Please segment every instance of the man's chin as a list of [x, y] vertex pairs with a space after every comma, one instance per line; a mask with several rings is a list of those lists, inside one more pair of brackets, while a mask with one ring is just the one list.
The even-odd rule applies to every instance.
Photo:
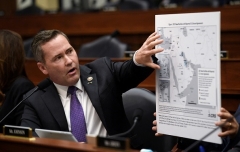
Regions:
[[71, 78], [70, 78], [68, 82], [70, 87], [70, 85], [74, 85], [79, 81], [79, 77], [73, 77]]

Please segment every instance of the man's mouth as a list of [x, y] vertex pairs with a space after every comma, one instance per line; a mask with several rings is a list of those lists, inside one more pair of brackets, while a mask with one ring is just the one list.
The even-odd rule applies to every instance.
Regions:
[[73, 68], [69, 70], [68, 73], [69, 74], [73, 74], [76, 70], [76, 68]]

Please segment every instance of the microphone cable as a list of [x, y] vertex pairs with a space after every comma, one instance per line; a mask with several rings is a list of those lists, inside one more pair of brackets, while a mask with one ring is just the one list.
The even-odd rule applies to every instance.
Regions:
[[235, 117], [239, 115], [240, 113], [240, 111], [239, 111], [230, 118], [226, 119], [226, 121], [222, 124], [218, 126], [207, 134], [200, 139], [195, 142], [185, 149], [184, 152], [188, 152], [189, 151], [196, 146], [206, 138], [217, 130], [221, 128], [222, 127], [231, 120]]
[[36, 87], [32, 89], [32, 92], [30, 89], [29, 93], [30, 91], [29, 95], [27, 92], [28, 96], [27, 94], [26, 97], [19, 102], [14, 108], [3, 117], [0, 121], [1, 124], [15, 109], [24, 101], [28, 98], [39, 89], [43, 89], [50, 85], [51, 83], [51, 82], [47, 77], [46, 79], [39, 83]]
[[143, 114], [143, 110], [141, 108], [137, 108], [137, 110], [136, 108], [133, 114], [134, 121], [133, 124], [130, 129], [126, 132], [121, 133], [110, 136], [108, 137], [121, 137], [127, 135], [132, 132], [132, 131], [135, 127], [138, 121], [141, 120]]

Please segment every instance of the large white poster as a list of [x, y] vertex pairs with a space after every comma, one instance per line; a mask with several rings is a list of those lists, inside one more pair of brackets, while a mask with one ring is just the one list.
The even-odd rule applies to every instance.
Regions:
[[[205, 12], [203, 13], [173, 14], [165, 15], [155, 15], [155, 29], [161, 36], [163, 43], [155, 47], [165, 48], [163, 52], [156, 54], [161, 69], [156, 72], [156, 93], [157, 127], [159, 133], [199, 140], [215, 128], [215, 122], [220, 120], [217, 114], [220, 110], [221, 104], [220, 57], [220, 12]], [[205, 141], [221, 144], [221, 138], [216, 135], [220, 132], [220, 128], [204, 140]]]

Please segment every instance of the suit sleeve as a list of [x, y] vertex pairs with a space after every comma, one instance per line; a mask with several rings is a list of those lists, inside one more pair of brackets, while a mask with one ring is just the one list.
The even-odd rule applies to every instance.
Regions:
[[22, 117], [21, 126], [25, 126], [30, 127], [34, 129], [37, 128], [41, 128], [41, 123], [40, 123], [36, 113], [34, 109], [28, 100], [26, 100], [25, 103], [24, 112]]
[[[149, 67], [136, 66], [132, 58], [131, 60], [130, 60], [123, 62], [111, 62], [110, 66], [108, 63], [110, 69], [112, 70], [114, 76], [118, 83], [120, 87], [122, 92], [124, 92], [132, 88], [136, 87], [150, 75], [150, 74], [155, 70]], [[156, 60], [154, 60], [155, 62], [156, 64]]]

